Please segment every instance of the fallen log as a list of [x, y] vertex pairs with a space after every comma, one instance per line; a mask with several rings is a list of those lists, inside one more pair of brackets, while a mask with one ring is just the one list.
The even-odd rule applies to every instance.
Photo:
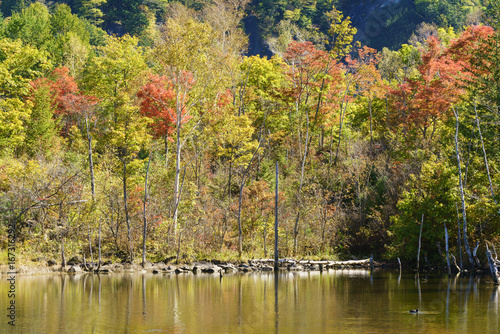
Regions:
[[[370, 258], [367, 259], [358, 260], [336, 261], [331, 261], [323, 260], [319, 261], [313, 260], [304, 260], [284, 259], [280, 259], [278, 263], [291, 264], [301, 264], [320, 265], [324, 265], [328, 267], [340, 266], [365, 265], [370, 265]], [[275, 259], [255, 259], [251, 262], [264, 263], [274, 263]]]

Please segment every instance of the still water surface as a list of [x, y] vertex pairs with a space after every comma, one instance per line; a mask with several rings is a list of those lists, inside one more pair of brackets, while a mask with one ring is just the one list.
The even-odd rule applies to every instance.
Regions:
[[[412, 274], [384, 271], [345, 270], [339, 271], [267, 274], [241, 274], [225, 275], [222, 279], [217, 275], [172, 275], [130, 274], [59, 276], [18, 276], [16, 284], [16, 326], [14, 332], [7, 323], [6, 311], [8, 286], [4, 275], [0, 283], [0, 306], [5, 314], [1, 317], [0, 332], [35, 333], [385, 333], [500, 333], [500, 289], [492, 284], [488, 276], [449, 278], [445, 275], [420, 275], [418, 279]], [[423, 311], [411, 315], [408, 310], [417, 308]]]

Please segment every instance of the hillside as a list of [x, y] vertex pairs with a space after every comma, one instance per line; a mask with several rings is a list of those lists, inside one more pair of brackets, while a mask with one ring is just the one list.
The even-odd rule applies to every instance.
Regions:
[[[384, 47], [397, 50], [401, 44], [406, 43], [419, 24], [423, 22], [434, 24], [439, 27], [453, 27], [457, 30], [470, 23], [478, 22], [481, 11], [487, 4], [489, 0], [320, 0], [316, 1], [306, 0], [252, 0], [247, 6], [244, 22], [246, 32], [250, 37], [250, 46], [249, 55], [262, 54], [271, 54], [267, 48], [267, 42], [283, 33], [283, 26], [287, 26], [298, 39], [308, 39], [320, 45], [326, 37], [329, 26], [325, 14], [334, 7], [340, 10], [346, 17], [350, 17], [352, 24], [358, 32], [354, 38], [364, 45], [380, 50]], [[114, 1], [98, 0], [65, 0], [50, 2], [68, 4], [73, 12], [109, 33], [120, 35], [127, 33], [140, 35], [153, 24], [163, 22], [167, 8], [172, 1], [166, 0], [118, 0]], [[4, 17], [9, 17], [12, 13], [27, 7], [33, 0], [5, 0], [0, 3], [0, 9]], [[187, 5], [194, 10], [200, 12], [216, 1], [208, 0], [196, 0], [188, 2], [180, 2]], [[249, 0], [231, 0], [226, 2], [236, 8], [245, 5]]]

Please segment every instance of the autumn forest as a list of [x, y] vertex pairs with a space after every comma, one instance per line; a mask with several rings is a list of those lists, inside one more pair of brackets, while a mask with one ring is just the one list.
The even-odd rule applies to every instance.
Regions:
[[[72, 11], [75, 4], [3, 1], [12, 5], [0, 18], [0, 224], [1, 263], [6, 262], [8, 225], [15, 224], [17, 253], [24, 258], [74, 256], [95, 257], [100, 244], [103, 258], [140, 261], [144, 245], [148, 261], [158, 261], [177, 256], [188, 261], [195, 259], [236, 259], [272, 257], [274, 253], [275, 165], [279, 171], [279, 257], [326, 258], [374, 257], [381, 260], [416, 263], [421, 230], [421, 258], [431, 265], [445, 265], [445, 228], [449, 235], [449, 251], [466, 266], [474, 264], [469, 252], [485, 253], [485, 247], [500, 242], [500, 32], [500, 1], [492, 0], [476, 13], [476, 22], [453, 27], [447, 20], [420, 23], [409, 40], [395, 48], [374, 49], [358, 42], [353, 20], [335, 7], [333, 2], [322, 1], [321, 30], [311, 22], [306, 30], [292, 2], [286, 2], [279, 28], [264, 35], [273, 57], [248, 56], [248, 37], [242, 25], [250, 4], [245, 0], [218, 0], [194, 3], [164, 2], [161, 12], [139, 6], [141, 20], [135, 20], [132, 12], [120, 21], [127, 33], [110, 33], [103, 29], [112, 12], [103, 0], [78, 1], [79, 12]], [[134, 20], [142, 27], [134, 30]]]

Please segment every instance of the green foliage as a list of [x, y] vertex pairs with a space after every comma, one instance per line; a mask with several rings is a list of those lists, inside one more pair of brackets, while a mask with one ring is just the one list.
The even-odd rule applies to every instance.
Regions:
[[106, 25], [119, 22], [126, 32], [132, 35], [137, 35], [141, 33], [144, 28], [149, 24], [146, 16], [142, 9], [143, 0], [116, 0], [112, 1], [108, 1], [101, 6], [106, 15], [104, 19]]
[[36, 2], [19, 12], [13, 14], [11, 18], [7, 21], [3, 29], [3, 34], [4, 36], [13, 40], [18, 39], [22, 40], [26, 44], [39, 49], [46, 49], [49, 43], [50, 29], [50, 16], [48, 8], [44, 5], [38, 2]]
[[17, 98], [10, 98], [6, 99], [0, 99], [0, 150], [2, 151], [2, 155], [9, 155], [16, 151], [17, 148], [21, 146], [25, 139], [26, 133], [26, 129], [25, 125], [30, 118], [31, 112], [30, 104], [26, 104]]
[[25, 45], [19, 40], [14, 41], [7, 39], [2, 39], [0, 42], [0, 96], [7, 97], [23, 96], [28, 94], [30, 87], [29, 83], [33, 80], [42, 75], [51, 67], [51, 63], [48, 61], [46, 52], [40, 51], [33, 47]]
[[53, 118], [54, 114], [53, 110], [54, 100], [50, 88], [46, 85], [41, 85], [34, 88], [30, 98], [33, 105], [29, 121], [27, 123], [27, 127], [24, 148], [28, 154], [33, 155], [38, 152], [42, 153], [50, 150], [54, 146], [54, 142], [56, 138], [56, 125]]
[[431, 263], [440, 263], [440, 255], [436, 247], [436, 243], [443, 245], [444, 237], [444, 224], [449, 228], [450, 240], [456, 240], [454, 227], [457, 223], [456, 205], [458, 201], [457, 185], [458, 183], [455, 168], [449, 166], [447, 162], [432, 157], [423, 164], [419, 176], [411, 175], [405, 186], [405, 188], [398, 203], [399, 214], [393, 217], [394, 224], [391, 230], [394, 240], [394, 251], [390, 256], [394, 258], [399, 257], [411, 262], [416, 261], [417, 255], [420, 226], [422, 215], [424, 216], [422, 232], [422, 252], [427, 255], [428, 259]]
[[217, 151], [216, 156], [221, 157], [226, 160], [235, 167], [244, 166], [249, 162], [258, 145], [257, 141], [252, 139], [254, 129], [251, 124], [251, 120], [245, 115], [237, 116], [231, 114], [224, 117], [224, 119], [218, 124], [217, 135]]
[[145, 78], [146, 63], [141, 48], [137, 46], [139, 40], [127, 35], [121, 38], [108, 37], [106, 45], [97, 49], [100, 56], [92, 58], [84, 73], [83, 83], [86, 91], [101, 99], [101, 115], [103, 130], [103, 143], [111, 144], [120, 159], [131, 160], [150, 139], [146, 127], [149, 119], [140, 117], [138, 106], [135, 102], [137, 91]]
[[96, 26], [100, 26], [103, 22], [103, 18], [104, 14], [100, 7], [107, 3], [107, 0], [82, 0], [81, 5], [79, 13], [83, 18], [85, 18], [91, 23]]

